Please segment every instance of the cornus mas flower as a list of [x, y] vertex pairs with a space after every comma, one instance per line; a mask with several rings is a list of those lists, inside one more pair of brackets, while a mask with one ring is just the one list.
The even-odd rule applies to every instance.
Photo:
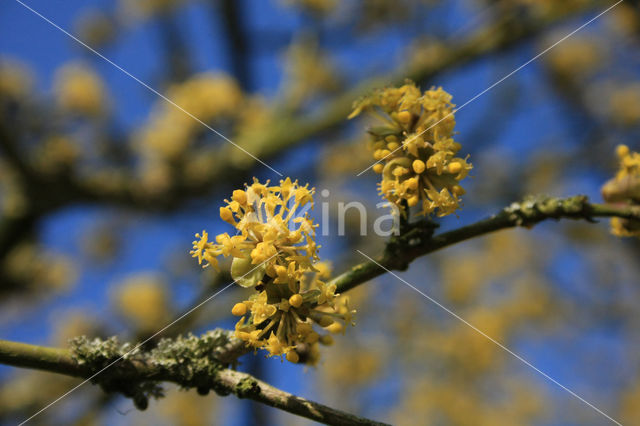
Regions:
[[244, 287], [252, 287], [262, 283], [265, 275], [277, 283], [286, 284], [293, 288], [304, 272], [312, 270], [312, 265], [318, 258], [317, 253], [318, 247], [315, 242], [315, 226], [305, 210], [313, 206], [313, 188], [309, 189], [308, 185], [302, 186], [288, 179], [280, 181], [280, 186], [268, 186], [269, 182], [262, 184], [256, 180], [244, 190], [235, 190], [230, 200], [225, 200], [227, 205], [220, 208], [220, 217], [238, 230], [238, 234], [232, 237], [227, 233], [218, 235], [214, 242], [210, 242], [206, 231], [196, 236], [191, 254], [198, 259], [199, 263], [219, 269], [217, 256], [232, 257], [231, 275]]
[[379, 186], [380, 194], [403, 209], [405, 204], [410, 207], [421, 205], [421, 214], [430, 214], [435, 212], [439, 217], [453, 213], [459, 208], [460, 196], [465, 193], [459, 182], [466, 177], [472, 166], [465, 159], [455, 156], [462, 147], [453, 140], [455, 121], [451, 96], [441, 88], [432, 88], [423, 93], [412, 81], [398, 88], [389, 88], [378, 90], [370, 96], [356, 102], [350, 119], [365, 111], [381, 121], [381, 126], [369, 128], [374, 159], [379, 161], [372, 170], [383, 175]]
[[[616, 152], [620, 162], [620, 167], [615, 177], [607, 182], [602, 189], [602, 194], [605, 201], [612, 203], [630, 205], [640, 205], [640, 153], [630, 151], [628, 147], [624, 145], [618, 145]], [[640, 237], [640, 223], [634, 221], [618, 218], [611, 219], [612, 234], [625, 237], [630, 236]]]
[[330, 343], [327, 336], [322, 336], [312, 328], [315, 324], [330, 333], [343, 332], [345, 323], [351, 323], [354, 311], [349, 309], [348, 302], [342, 299], [336, 304], [335, 285], [327, 285], [322, 280], [329, 277], [329, 268], [321, 263], [316, 264], [318, 247], [315, 242], [315, 226], [306, 209], [312, 207], [314, 190], [287, 179], [280, 181], [280, 186], [269, 186], [269, 182], [262, 184], [256, 180], [244, 190], [236, 190], [220, 211], [221, 218], [238, 229], [239, 233], [233, 237], [226, 233], [218, 235], [214, 242], [210, 241], [206, 230], [196, 236], [191, 253], [204, 267], [210, 265], [218, 269], [218, 256], [232, 257], [231, 274], [238, 284], [244, 287], [253, 287], [257, 291], [246, 300], [233, 306], [232, 313], [241, 317], [236, 326], [235, 335], [255, 349], [264, 348], [272, 355], [286, 356], [291, 363], [300, 361], [300, 353], [318, 342]]
[[266, 349], [271, 356], [285, 355], [290, 362], [303, 362], [314, 365], [318, 359], [318, 344], [329, 345], [333, 342], [331, 334], [344, 333], [346, 324], [353, 324], [354, 311], [349, 306], [348, 297], [335, 294], [335, 285], [328, 285], [322, 280], [323, 274], [319, 272], [306, 274], [293, 291], [282, 285], [271, 282], [266, 283], [263, 290], [254, 294], [244, 301], [235, 305], [232, 310], [232, 314], [242, 317], [236, 325], [236, 337], [246, 341], [249, 346]]

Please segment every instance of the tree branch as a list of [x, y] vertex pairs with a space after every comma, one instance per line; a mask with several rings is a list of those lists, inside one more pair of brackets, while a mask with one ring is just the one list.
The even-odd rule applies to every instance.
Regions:
[[[405, 270], [414, 259], [460, 242], [503, 229], [521, 226], [530, 228], [542, 221], [550, 219], [558, 220], [563, 219], [586, 220], [593, 223], [595, 217], [615, 217], [640, 221], [640, 206], [599, 204], [590, 204], [586, 196], [575, 196], [567, 198], [535, 197], [526, 199], [522, 202], [512, 204], [491, 217], [457, 229], [433, 236], [435, 225], [429, 222], [421, 222], [410, 225], [409, 229], [401, 235], [392, 238], [387, 245], [383, 254], [376, 259], [385, 268], [392, 270]], [[359, 264], [331, 280], [329, 284], [335, 284], [337, 293], [345, 292], [386, 272], [376, 262], [368, 261]]]
[[17, 367], [41, 370], [78, 377], [82, 377], [83, 371], [71, 357], [68, 350], [38, 346], [22, 343], [4, 340], [0, 340], [0, 363]]
[[[100, 383], [107, 391], [120, 391], [133, 398], [139, 408], [146, 408], [146, 397], [140, 402], [141, 395], [134, 392], [141, 389], [149, 390], [154, 383], [160, 381], [173, 382], [187, 388], [196, 387], [202, 395], [212, 389], [222, 396], [233, 394], [240, 398], [247, 398], [322, 423], [336, 425], [381, 425], [385, 424], [350, 414], [294, 395], [274, 387], [248, 374], [225, 368], [220, 364], [207, 362], [213, 360], [211, 350], [209, 358], [192, 351], [209, 343], [221, 335], [213, 333], [198, 339], [192, 336], [170, 342], [166, 341], [161, 349], [148, 352], [133, 352], [120, 360], [119, 365], [101, 372], [100, 377], [95, 377], [92, 381]], [[127, 349], [127, 345], [119, 346], [113, 340], [89, 342], [85, 340], [77, 341], [72, 349], [53, 348], [0, 340], [0, 363], [18, 367], [42, 370], [82, 378], [89, 378], [122, 356]]]
[[[159, 396], [163, 393], [156, 383], [163, 381], [176, 383], [187, 388], [196, 387], [200, 393], [207, 393], [211, 389], [222, 395], [234, 394], [241, 398], [247, 398], [320, 422], [331, 424], [379, 424], [285, 392], [247, 374], [224, 368], [247, 351], [245, 345], [225, 331], [213, 330], [199, 338], [192, 336], [161, 340], [155, 348], [145, 352], [133, 349], [131, 345], [120, 345], [115, 338], [104, 341], [79, 338], [73, 341], [71, 350], [45, 347], [0, 340], [0, 363], [18, 367], [38, 369], [87, 379], [100, 371], [100, 377], [92, 378], [107, 391], [121, 392], [132, 398], [138, 407], [146, 408], [148, 396]], [[532, 197], [510, 205], [491, 217], [463, 227], [434, 236], [435, 223], [425, 221], [409, 224], [404, 234], [391, 238], [378, 262], [386, 268], [404, 270], [416, 258], [457, 243], [503, 229], [521, 226], [529, 228], [545, 220], [573, 219], [593, 222], [595, 217], [614, 217], [640, 221], [640, 206], [599, 204], [589, 203], [586, 196], [574, 196], [569, 198]], [[385, 270], [374, 262], [364, 262], [333, 279], [329, 284], [336, 284], [338, 292], [345, 292], [368, 280], [383, 274]], [[105, 371], [115, 361], [120, 362], [118, 366]]]

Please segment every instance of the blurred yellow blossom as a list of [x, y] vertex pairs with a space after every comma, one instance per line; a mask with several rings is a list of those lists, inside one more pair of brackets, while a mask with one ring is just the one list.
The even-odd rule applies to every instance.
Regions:
[[[167, 422], [166, 424], [172, 424], [182, 426], [206, 426], [214, 424], [219, 415], [216, 398], [204, 398], [194, 390], [187, 391], [177, 386], [173, 387], [169, 387], [167, 394], [163, 399], [163, 403], [158, 405], [159, 412], [154, 424], [160, 424]], [[142, 415], [143, 412], [137, 411], [135, 415]], [[141, 422], [133, 422], [140, 425]]]
[[640, 382], [637, 377], [636, 377], [625, 392], [621, 395], [620, 406], [620, 410], [621, 416], [620, 420], [626, 424], [635, 424], [639, 418], [640, 420]]
[[[285, 128], [289, 125], [288, 120], [282, 120], [282, 116], [279, 111], [262, 96], [258, 95], [254, 95], [246, 98], [241, 108], [239, 108], [234, 128], [235, 133], [234, 140], [245, 149], [253, 154], [257, 155], [266, 150], [267, 152], [274, 147], [265, 144], [265, 140], [271, 135]], [[235, 149], [228, 153], [230, 161], [238, 167], [247, 167], [254, 160], [241, 150]]]
[[320, 159], [319, 170], [325, 179], [350, 178], [356, 173], [365, 168], [370, 164], [370, 153], [362, 149], [363, 137], [352, 141], [339, 141], [326, 147]]
[[165, 284], [156, 276], [150, 273], [140, 273], [126, 278], [118, 287], [114, 297], [114, 302], [120, 313], [136, 327], [137, 331], [144, 332], [154, 331], [159, 325], [168, 320], [169, 308], [168, 297]]
[[362, 386], [370, 383], [381, 374], [385, 354], [382, 348], [377, 348], [374, 352], [367, 347], [348, 347], [338, 352], [332, 352], [331, 357], [326, 364], [322, 367], [323, 373], [322, 377], [333, 384], [337, 384], [341, 387], [358, 386]]
[[409, 46], [407, 54], [409, 57], [409, 69], [429, 69], [438, 64], [442, 57], [449, 54], [447, 48], [443, 42], [437, 39], [419, 39], [410, 46]]
[[44, 140], [36, 152], [36, 162], [40, 170], [53, 174], [67, 170], [80, 158], [81, 150], [79, 143], [69, 136], [63, 135], [52, 135]]
[[105, 113], [107, 105], [107, 96], [104, 85], [101, 79], [95, 72], [85, 65], [77, 63], [73, 63], [64, 66], [57, 71], [54, 85], [57, 102], [61, 108], [67, 111], [82, 115], [93, 117], [99, 116]]
[[24, 64], [11, 60], [0, 58], [0, 96], [5, 97], [5, 96], [14, 100], [26, 97], [30, 92], [32, 88], [32, 77], [30, 71]]
[[[601, 51], [598, 45], [591, 39], [584, 37], [573, 37], [559, 44], [553, 49], [549, 51], [545, 58], [552, 71], [562, 78], [573, 78], [586, 75], [595, 70], [595, 68], [601, 64], [603, 59]], [[558, 40], [561, 36], [554, 35], [550, 40]]]
[[148, 123], [135, 134], [135, 142], [144, 155], [152, 159], [171, 160], [183, 154], [199, 133], [209, 131], [198, 120], [208, 123], [216, 119], [234, 116], [240, 113], [243, 100], [243, 95], [235, 80], [227, 75], [207, 72], [195, 75], [186, 81], [171, 86], [166, 96], [181, 108], [177, 108], [163, 100], [159, 102], [154, 110]]
[[545, 401], [533, 386], [529, 386], [520, 381], [510, 380], [507, 375], [496, 377], [489, 393], [486, 388], [476, 384], [471, 384], [457, 377], [453, 377], [447, 382], [435, 379], [412, 381], [405, 392], [406, 395], [393, 413], [393, 423], [399, 425], [412, 425], [421, 423], [425, 418], [434, 418], [441, 419], [443, 424], [458, 426], [476, 425], [481, 426], [512, 425], [517, 424], [522, 425], [535, 424], [542, 419], [545, 407]]
[[23, 183], [20, 177], [19, 172], [6, 161], [0, 160], [0, 212], [8, 217], [16, 217], [22, 215], [28, 207], [29, 202], [24, 193]]
[[610, 112], [612, 120], [624, 126], [633, 126], [640, 123], [640, 82], [635, 82], [617, 87], [612, 90], [609, 96]]
[[77, 269], [70, 259], [63, 255], [47, 251], [41, 247], [33, 244], [25, 243], [19, 245], [10, 252], [3, 262], [3, 267], [8, 279], [19, 283], [24, 287], [33, 287], [37, 286], [40, 288], [58, 291], [68, 289], [70, 285], [74, 282], [77, 276]]
[[612, 30], [617, 32], [623, 36], [631, 36], [640, 30], [640, 16], [637, 11], [637, 7], [631, 4], [628, 4], [623, 2], [615, 8], [611, 10], [607, 17], [608, 18], [607, 22], [610, 26]]

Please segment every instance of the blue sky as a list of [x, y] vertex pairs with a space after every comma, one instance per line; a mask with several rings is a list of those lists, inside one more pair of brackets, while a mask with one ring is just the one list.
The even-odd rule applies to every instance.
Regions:
[[[110, 284], [133, 271], [163, 269], [167, 256], [187, 256], [193, 234], [205, 228], [211, 233], [228, 229], [216, 217], [217, 205], [227, 194], [222, 192], [214, 199], [196, 202], [182, 212], [148, 217], [131, 211], [124, 253], [107, 268], [84, 265], [77, 284], [71, 292], [46, 303], [38, 309], [38, 315], [26, 315], [18, 323], [0, 324], [0, 335], [4, 338], [36, 343], [46, 342], [58, 312], [69, 307], [83, 307], [99, 318], [110, 317], [107, 305]], [[544, 141], [553, 141], [553, 150], [571, 152], [576, 148], [570, 129], [562, 120], [562, 106], [542, 82], [540, 63], [534, 63], [457, 114], [459, 140], [472, 156], [504, 154], [517, 164], [524, 163], [535, 153], [545, 148]], [[18, 58], [33, 69], [39, 89], [49, 94], [55, 69], [71, 60], [81, 59], [91, 63], [104, 78], [117, 108], [114, 113], [120, 128], [129, 130], [143, 123], [157, 97], [128, 76], [89, 52], [58, 30], [13, 0], [0, 2], [0, 58]], [[347, 26], [326, 27], [322, 33], [336, 61], [346, 72], [347, 81], [353, 81], [383, 70], [391, 70], [402, 60], [403, 50], [415, 34], [415, 29], [399, 25], [386, 32], [374, 32], [353, 43], [341, 44], [340, 39], [352, 33]], [[121, 29], [123, 41], [100, 52], [132, 74], [154, 87], [160, 84], [164, 63], [160, 50], [157, 22], [149, 22]], [[491, 60], [482, 60], [455, 72], [443, 73], [434, 84], [443, 85], [460, 105], [536, 54], [535, 45], [525, 44], [518, 50]], [[188, 45], [192, 47], [192, 63], [195, 70], [230, 70], [219, 25], [212, 24], [209, 9], [195, 2], [179, 12], [179, 22]], [[77, 241], [96, 221], [110, 213], [93, 206], [76, 206], [58, 211], [42, 223], [39, 233], [42, 242], [53, 249], [71, 256], [82, 258], [82, 248]], [[244, 12], [252, 34], [274, 33], [287, 42], [293, 31], [309, 22], [294, 11], [270, 2], [247, 1]], [[252, 89], [270, 96], [275, 95], [282, 76], [283, 46], [261, 46], [258, 38], [251, 60]], [[110, 1], [52, 0], [30, 0], [25, 2], [64, 29], [72, 32], [75, 20], [88, 4], [101, 8], [114, 7]], [[571, 361], [571, 355], [538, 348], [535, 343], [523, 342], [520, 348], [539, 367], [568, 385], [581, 385], [580, 378], [565, 372]], [[274, 167], [302, 180], [312, 181], [317, 177], [312, 165], [321, 151], [316, 140], [273, 162]], [[301, 368], [271, 360], [266, 380], [293, 392], [308, 391], [314, 372], [304, 374]], [[474, 145], [474, 130], [493, 102], [492, 96], [514, 95], [514, 108], [494, 114], [491, 122], [479, 124], [497, 128], [498, 135], [490, 144]], [[598, 187], [604, 176], [590, 172], [578, 172], [562, 189], [568, 193], [585, 193], [599, 200]], [[425, 21], [444, 33], [456, 27], [474, 11], [453, 6], [446, 23]], [[584, 338], [587, 345], [615, 344], [618, 340], [614, 327], [608, 325]], [[444, 228], [493, 212], [497, 207], [482, 205], [465, 208], [459, 219], [449, 218], [444, 223]], [[186, 304], [196, 291], [189, 283], [181, 283], [176, 298]], [[330, 259], [340, 247], [340, 242], [328, 245], [322, 255]], [[258, 168], [254, 175], [275, 179], [268, 170]], [[570, 276], [566, 261], [556, 272]], [[543, 226], [543, 234], [555, 225]], [[482, 179], [483, 173], [478, 170], [476, 179]]]

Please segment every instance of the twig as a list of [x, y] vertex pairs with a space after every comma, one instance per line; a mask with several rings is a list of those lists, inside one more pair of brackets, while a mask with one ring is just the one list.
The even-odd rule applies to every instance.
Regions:
[[[529, 228], [542, 221], [550, 219], [569, 219], [593, 221], [595, 217], [619, 217], [625, 219], [640, 220], [640, 206], [623, 206], [589, 203], [586, 196], [575, 196], [567, 198], [558, 198], [542, 197], [525, 199], [522, 203], [514, 203], [493, 216], [448, 232], [433, 236], [433, 227], [420, 223], [411, 225], [409, 230], [403, 234], [390, 240], [383, 254], [375, 259], [387, 269], [404, 270], [416, 258], [433, 252], [457, 243], [503, 229], [520, 226]], [[357, 265], [330, 281], [337, 286], [336, 293], [343, 293], [386, 272], [374, 262], [368, 261]]]

